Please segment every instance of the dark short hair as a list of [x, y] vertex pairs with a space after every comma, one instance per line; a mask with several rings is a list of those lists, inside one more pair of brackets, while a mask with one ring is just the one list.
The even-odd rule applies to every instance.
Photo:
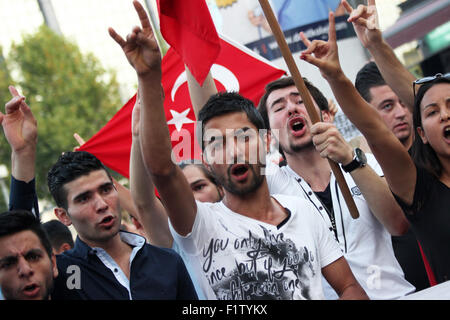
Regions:
[[[295, 86], [295, 83], [292, 77], [283, 77], [267, 84], [265, 88], [265, 93], [261, 98], [258, 105], [258, 110], [262, 117], [264, 121], [266, 128], [270, 129], [270, 124], [268, 116], [267, 107], [267, 100], [269, 96], [273, 91], [281, 89], [292, 86]], [[329, 109], [328, 101], [327, 100], [320, 90], [316, 87], [309, 81], [305, 78], [303, 78], [305, 85], [309, 92], [321, 111], [328, 111]]]
[[61, 222], [57, 220], [51, 220], [41, 225], [46, 232], [48, 237], [51, 244], [54, 249], [58, 249], [65, 243], [69, 244], [72, 249], [74, 247], [74, 243], [72, 235], [68, 227]]
[[46, 233], [41, 224], [39, 219], [34, 215], [30, 212], [25, 210], [12, 210], [0, 214], [0, 238], [18, 233], [24, 231], [30, 231], [34, 233], [39, 239], [41, 243], [45, 249], [50, 259], [52, 255], [52, 247]]
[[77, 151], [75, 152], [67, 152], [63, 153], [49, 171], [47, 177], [49, 190], [58, 206], [67, 210], [68, 205], [67, 198], [67, 192], [64, 188], [64, 185], [84, 175], [88, 175], [91, 171], [104, 170], [112, 181], [112, 177], [104, 165], [93, 155], [85, 151]]
[[252, 101], [235, 92], [219, 92], [219, 93], [212, 95], [198, 114], [197, 125], [197, 136], [203, 149], [204, 149], [203, 142], [202, 144], [204, 127], [208, 121], [215, 117], [230, 113], [238, 112], [242, 112], [246, 114], [249, 121], [259, 130], [266, 129], [264, 121], [259, 114]]
[[411, 153], [415, 163], [417, 166], [425, 169], [439, 178], [442, 173], [442, 165], [435, 151], [430, 144], [424, 144], [422, 140], [417, 131], [417, 127], [422, 127], [422, 123], [420, 105], [426, 92], [430, 89], [435, 85], [441, 83], [445, 83], [449, 84], [450, 80], [443, 77], [441, 77], [429, 82], [424, 84], [420, 86], [415, 97], [413, 113], [413, 123], [415, 131], [415, 138], [411, 149]]
[[365, 101], [370, 102], [373, 98], [370, 93], [370, 88], [386, 85], [386, 83], [379, 70], [375, 62], [372, 61], [363, 66], [359, 71], [356, 76], [355, 83], [355, 87], [359, 93]]

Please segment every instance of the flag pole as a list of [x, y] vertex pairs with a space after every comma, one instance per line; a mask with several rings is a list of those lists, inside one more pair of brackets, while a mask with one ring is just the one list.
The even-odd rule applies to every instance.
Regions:
[[[276, 40], [296, 86], [302, 98], [310, 118], [313, 124], [320, 121], [320, 117], [317, 113], [310, 94], [296, 65], [283, 33], [270, 5], [268, 0], [258, 0], [261, 6], [274, 36]], [[338, 164], [330, 159], [328, 161], [337, 181], [350, 213], [355, 220], [359, 217], [359, 213], [344, 177]]]

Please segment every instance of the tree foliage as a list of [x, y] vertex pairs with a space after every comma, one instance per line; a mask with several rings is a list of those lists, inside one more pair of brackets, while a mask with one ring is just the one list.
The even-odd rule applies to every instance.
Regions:
[[[50, 199], [47, 184], [47, 172], [62, 152], [72, 150], [76, 143], [72, 133], [76, 132], [87, 139], [99, 130], [114, 114], [121, 106], [118, 84], [114, 72], [103, 69], [99, 61], [91, 54], [82, 54], [76, 44], [53, 32], [43, 24], [35, 34], [24, 35], [21, 43], [14, 43], [6, 60], [8, 69], [18, 74], [15, 82], [21, 94], [26, 96], [26, 100], [38, 122], [38, 138], [36, 168], [36, 181], [39, 197]], [[5, 139], [0, 140], [0, 163], [4, 163], [10, 166], [10, 149]], [[0, 93], [4, 103], [10, 99], [7, 87], [11, 80], [8, 74], [4, 79], [0, 79]]]

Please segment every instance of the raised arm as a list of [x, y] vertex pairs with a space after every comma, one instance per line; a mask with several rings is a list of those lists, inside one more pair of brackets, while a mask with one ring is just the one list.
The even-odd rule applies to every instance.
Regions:
[[25, 97], [20, 95], [14, 86], [9, 86], [9, 90], [13, 97], [10, 101], [5, 104], [5, 114], [0, 114], [0, 118], [6, 138], [11, 148], [12, 167], [11, 172], [15, 179], [26, 182], [30, 182], [35, 176], [35, 167], [37, 136], [37, 122], [34, 117], [29, 106], [25, 102]]
[[197, 207], [190, 187], [182, 171], [172, 160], [172, 152], [170, 136], [166, 121], [163, 104], [163, 92], [161, 84], [161, 55], [147, 15], [143, 7], [137, 0], [133, 2], [141, 22], [142, 27], [134, 27], [125, 40], [110, 27], [109, 32], [111, 37], [120, 45], [128, 60], [135, 70], [138, 77], [139, 93], [141, 101], [140, 141], [145, 165], [160, 195], [163, 204], [174, 228], [179, 234], [186, 235], [191, 231], [195, 219]]
[[412, 83], [416, 78], [409, 72], [397, 57], [395, 53], [388, 43], [383, 39], [381, 31], [379, 27], [377, 8], [376, 10], [375, 0], [368, 0], [368, 6], [360, 5], [354, 10], [346, 0], [343, 0], [342, 2], [346, 10], [350, 15], [348, 21], [352, 23], [359, 39], [364, 47], [368, 49], [375, 61], [385, 81], [389, 85], [411, 112], [413, 112], [414, 96], [412, 88]]
[[168, 227], [168, 217], [162, 204], [156, 196], [154, 190], [154, 186], [150, 175], [147, 173], [142, 156], [139, 137], [140, 115], [140, 104], [138, 96], [132, 114], [132, 144], [130, 158], [130, 188], [132, 197], [136, 208], [137, 218], [143, 226], [146, 234], [151, 244], [162, 247], [171, 248], [173, 240]]
[[400, 197], [408, 204], [412, 203], [416, 179], [416, 170], [413, 162], [406, 150], [392, 132], [388, 129], [378, 113], [360, 96], [350, 80], [346, 77], [341, 68], [339, 60], [336, 36], [334, 17], [333, 13], [330, 13], [329, 20], [330, 21], [329, 38], [327, 42], [317, 40], [310, 42], [301, 34], [302, 38], [308, 49], [302, 53], [301, 58], [319, 68], [323, 77], [327, 80], [340, 106], [349, 119], [361, 132], [365, 136], [372, 151], [382, 168], [387, 181], [393, 193]]
[[37, 137], [37, 122], [34, 117], [30, 108], [25, 102], [25, 97], [21, 96], [13, 86], [9, 86], [9, 90], [13, 98], [5, 104], [5, 114], [0, 112], [0, 121], [6, 138], [11, 148], [11, 173], [12, 177], [11, 182], [10, 199], [9, 210], [18, 209], [23, 209], [32, 211], [37, 216], [39, 216], [39, 210], [35, 186], [35, 168]]

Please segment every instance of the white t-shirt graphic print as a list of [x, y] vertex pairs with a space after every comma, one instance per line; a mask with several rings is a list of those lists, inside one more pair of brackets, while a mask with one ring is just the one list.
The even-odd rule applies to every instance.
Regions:
[[289, 218], [278, 227], [241, 215], [230, 210], [222, 203], [197, 203], [197, 216], [191, 233], [184, 237], [180, 236], [169, 223], [174, 239], [185, 253], [197, 275], [207, 299], [234, 300], [279, 299], [324, 299], [321, 278], [321, 269], [341, 257], [342, 253], [326, 226], [322, 218], [315, 213], [312, 205], [305, 200], [290, 196], [276, 195], [274, 197], [290, 214]]

